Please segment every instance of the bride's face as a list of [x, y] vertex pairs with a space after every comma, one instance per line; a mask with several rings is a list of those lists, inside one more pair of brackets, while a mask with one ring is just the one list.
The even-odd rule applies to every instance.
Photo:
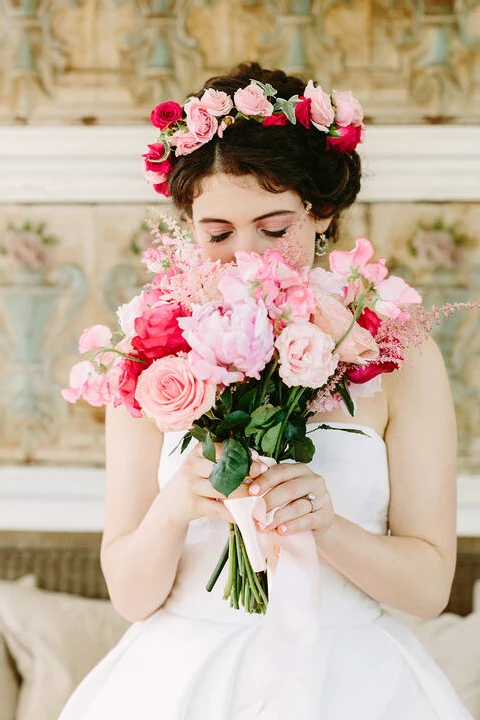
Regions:
[[298, 243], [299, 249], [308, 260], [309, 265], [313, 265], [315, 245], [315, 232], [324, 232], [330, 220], [317, 220], [306, 212], [304, 204], [298, 194], [292, 191], [273, 193], [261, 188], [254, 176], [248, 175], [239, 177], [216, 172], [202, 181], [202, 192], [194, 201], [192, 207], [192, 226], [196, 241], [202, 246], [204, 256], [213, 259], [220, 259], [222, 263], [234, 260], [234, 252], [241, 251], [262, 253], [267, 249], [274, 249], [276, 244], [287, 232], [292, 233]]

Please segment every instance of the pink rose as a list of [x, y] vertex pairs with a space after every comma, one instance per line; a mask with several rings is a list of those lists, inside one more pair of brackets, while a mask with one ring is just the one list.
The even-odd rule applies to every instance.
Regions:
[[90, 350], [105, 347], [111, 345], [112, 333], [108, 326], [98, 324], [85, 329], [79, 339], [78, 348], [79, 353], [82, 354]]
[[138, 383], [135, 394], [135, 398], [147, 416], [151, 417], [162, 432], [169, 432], [189, 429], [197, 419], [214, 406], [216, 394], [216, 383], [200, 380], [194, 375], [187, 359], [170, 355], [153, 362], [150, 367], [141, 374]]
[[227, 115], [233, 106], [232, 100], [228, 94], [222, 91], [218, 91], [210, 88], [204, 91], [200, 101], [205, 108], [213, 115], [217, 117]]
[[323, 332], [309, 321], [296, 321], [285, 328], [275, 342], [280, 358], [279, 375], [288, 387], [297, 386], [319, 388], [325, 384], [336, 369], [338, 362], [338, 357], [333, 354], [335, 345], [331, 336]]
[[289, 122], [288, 118], [282, 113], [278, 114], [275, 114], [268, 116], [262, 121], [262, 125], [266, 127], [271, 126], [286, 126]]
[[186, 123], [189, 130], [195, 138], [203, 143], [210, 141], [217, 131], [218, 127], [218, 122], [215, 116], [211, 114], [198, 98], [193, 98], [185, 104]]
[[190, 347], [184, 338], [178, 322], [180, 318], [190, 313], [183, 305], [172, 303], [163, 303], [144, 311], [141, 315], [135, 319], [134, 325], [136, 334], [132, 339], [132, 346], [139, 354], [142, 359], [157, 359], [166, 355], [189, 351]]
[[259, 379], [260, 373], [271, 358], [274, 350], [272, 329], [265, 306], [262, 302], [257, 303], [249, 297], [230, 306], [217, 301], [195, 308], [191, 317], [179, 319], [178, 323], [184, 330], [184, 336], [192, 348], [189, 358], [193, 369], [198, 377], [227, 385], [233, 382], [244, 380], [244, 375]]
[[337, 127], [337, 136], [328, 135], [327, 138], [326, 148], [334, 150], [341, 153], [349, 152], [353, 152], [358, 144], [363, 141], [363, 126], [358, 126], [350, 125], [346, 127]]
[[360, 112], [363, 116], [363, 112], [360, 105], [353, 95], [351, 91], [339, 91], [333, 90], [332, 93], [333, 102], [335, 107], [335, 123], [339, 126], [345, 127], [351, 124], [360, 125], [362, 117], [359, 122], [354, 123], [354, 119], [358, 120]]
[[187, 155], [195, 151], [204, 144], [205, 144], [203, 140], [199, 140], [193, 133], [183, 130], [178, 130], [169, 138], [170, 145], [175, 148], [175, 156]]
[[149, 151], [143, 154], [145, 165], [145, 169], [165, 176], [169, 174], [172, 168], [172, 160], [170, 155], [165, 159], [166, 150], [163, 143], [153, 143], [148, 145]]
[[70, 371], [69, 378], [69, 387], [62, 390], [61, 394], [64, 399], [72, 404], [82, 397], [86, 402], [95, 407], [100, 407], [106, 405], [111, 401], [117, 386], [117, 379], [118, 375], [115, 369], [108, 373], [98, 374], [92, 363], [88, 361], [82, 361], [73, 365]]
[[311, 106], [312, 102], [311, 98], [307, 98], [303, 96], [299, 97], [299, 101], [295, 107], [295, 114], [296, 120], [302, 124], [308, 129], [310, 128], [311, 110]]
[[259, 116], [263, 117], [270, 116], [273, 112], [273, 105], [268, 101], [263, 89], [252, 80], [247, 87], [238, 89], [234, 95], [234, 103], [239, 112], [246, 116]]
[[156, 127], [162, 130], [166, 128], [170, 125], [176, 122], [182, 118], [182, 108], [177, 102], [169, 101], [157, 105], [151, 112], [150, 119], [152, 124]]
[[307, 85], [304, 92], [304, 97], [311, 100], [311, 104], [310, 108], [311, 114], [311, 121], [316, 128], [327, 133], [329, 127], [334, 121], [334, 110], [329, 96], [320, 86], [315, 87], [311, 79]]
[[[330, 335], [337, 344], [352, 325], [353, 315], [340, 301], [326, 294], [317, 296], [317, 308], [314, 315], [313, 324], [324, 332]], [[336, 352], [340, 361], [348, 363], [363, 364], [368, 361], [377, 360], [379, 351], [374, 339], [369, 331], [355, 323], [344, 339], [337, 348]]]

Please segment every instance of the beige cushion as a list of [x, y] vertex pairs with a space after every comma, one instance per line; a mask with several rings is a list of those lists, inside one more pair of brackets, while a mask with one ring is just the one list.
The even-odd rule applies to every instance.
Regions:
[[425, 621], [410, 615], [394, 610], [387, 610], [399, 620], [409, 626], [430, 654], [450, 680], [458, 695], [474, 717], [480, 720], [480, 612], [475, 612], [465, 617], [449, 613], [445, 613], [434, 619]]
[[15, 662], [22, 681], [18, 699], [16, 720], [56, 720], [63, 706], [77, 685], [88, 672], [116, 643], [127, 628], [129, 624], [117, 615], [108, 601], [87, 599], [76, 596], [20, 586], [4, 582], [0, 586], [0, 631]]

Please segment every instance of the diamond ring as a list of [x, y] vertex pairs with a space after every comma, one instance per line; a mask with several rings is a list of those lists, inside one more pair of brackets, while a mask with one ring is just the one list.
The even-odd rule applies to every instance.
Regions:
[[306, 499], [309, 501], [311, 508], [310, 512], [314, 512], [314, 507], [313, 502], [315, 499], [315, 494], [310, 492], [309, 494], [305, 496], [305, 500]]

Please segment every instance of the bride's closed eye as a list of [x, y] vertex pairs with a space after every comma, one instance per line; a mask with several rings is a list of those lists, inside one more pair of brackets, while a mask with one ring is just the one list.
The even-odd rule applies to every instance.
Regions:
[[[273, 238], [279, 238], [285, 235], [288, 229], [289, 228], [284, 228], [280, 230], [272, 231], [264, 229], [259, 229], [265, 236]], [[231, 235], [232, 231], [227, 231], [216, 235], [209, 234], [208, 242], [220, 242], [227, 239]]]

